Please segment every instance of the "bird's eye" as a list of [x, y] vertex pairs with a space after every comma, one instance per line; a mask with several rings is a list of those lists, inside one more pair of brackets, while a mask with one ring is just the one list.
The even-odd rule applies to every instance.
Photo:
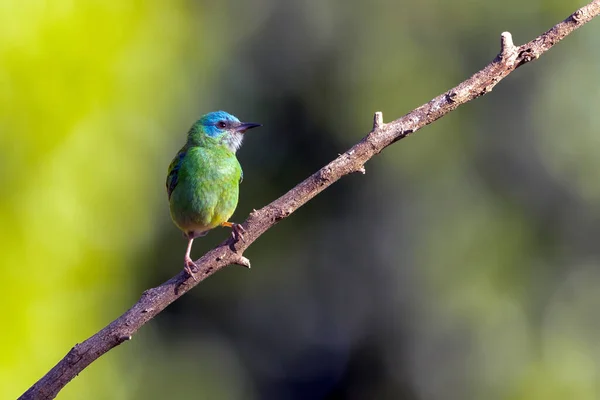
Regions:
[[217, 124], [218, 127], [222, 129], [223, 129], [228, 125], [223, 121], [219, 121]]

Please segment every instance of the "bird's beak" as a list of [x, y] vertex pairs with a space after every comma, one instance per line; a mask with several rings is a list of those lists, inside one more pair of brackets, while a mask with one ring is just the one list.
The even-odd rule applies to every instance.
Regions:
[[237, 132], [244, 133], [246, 130], [262, 126], [261, 124], [253, 123], [242, 123], [235, 128], [235, 129]]

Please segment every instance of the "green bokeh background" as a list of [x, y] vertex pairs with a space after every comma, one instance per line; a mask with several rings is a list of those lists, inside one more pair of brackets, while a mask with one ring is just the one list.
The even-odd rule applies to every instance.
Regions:
[[[535, 62], [512, 74], [489, 95], [463, 107], [387, 150], [366, 165], [367, 174], [347, 177], [259, 239], [245, 254], [254, 262], [252, 271], [230, 267], [209, 279], [147, 325], [131, 341], [102, 357], [65, 388], [58, 399], [543, 399], [600, 398], [600, 324], [596, 315], [600, 304], [600, 51], [600, 21], [593, 21]], [[246, 173], [235, 221], [273, 200], [369, 132], [373, 111], [383, 111], [385, 120], [396, 118], [460, 82], [492, 59], [498, 53], [500, 32], [511, 31], [517, 44], [530, 40], [584, 4], [577, 1], [308, 0], [300, 1], [27, 1], [0, 1], [0, 307], [3, 312], [0, 333], [0, 399], [16, 398], [49, 369], [74, 345], [97, 331], [128, 308], [146, 288], [157, 285], [180, 270], [185, 242], [169, 220], [164, 183], [166, 168], [192, 122], [204, 112], [224, 108], [242, 119], [264, 123], [262, 130], [252, 131], [238, 155]], [[197, 257], [229, 234], [221, 228], [195, 243]]]

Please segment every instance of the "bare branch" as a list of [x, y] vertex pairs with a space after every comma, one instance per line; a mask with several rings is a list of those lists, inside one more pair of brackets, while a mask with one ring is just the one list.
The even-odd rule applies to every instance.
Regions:
[[137, 303], [122, 315], [100, 331], [80, 344], [76, 344], [62, 360], [20, 397], [20, 399], [54, 399], [62, 388], [89, 365], [106, 352], [126, 341], [142, 326], [163, 310], [170, 304], [202, 281], [229, 264], [237, 264], [250, 267], [250, 261], [242, 256], [243, 252], [268, 229], [294, 212], [300, 207], [342, 177], [353, 172], [365, 172], [363, 164], [391, 144], [408, 136], [452, 111], [461, 105], [491, 91], [495, 85], [517, 68], [539, 57], [566, 36], [596, 16], [600, 13], [600, 0], [594, 0], [532, 41], [520, 46], [514, 46], [511, 33], [505, 32], [501, 34], [501, 51], [491, 63], [462, 83], [394, 121], [384, 124], [381, 112], [375, 113], [372, 131], [357, 144], [299, 184], [281, 197], [259, 210], [254, 210], [243, 224], [244, 232], [243, 240], [235, 244], [225, 241], [196, 261], [199, 267], [195, 281], [183, 271], [160, 286], [145, 291]]

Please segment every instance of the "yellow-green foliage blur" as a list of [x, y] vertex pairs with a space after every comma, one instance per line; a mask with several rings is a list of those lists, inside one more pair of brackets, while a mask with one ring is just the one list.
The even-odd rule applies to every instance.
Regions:
[[[597, 322], [600, 298], [600, 51], [600, 20], [588, 24], [535, 63], [518, 70], [489, 94], [390, 148], [366, 166], [366, 175], [346, 178], [266, 234], [247, 253], [254, 266], [251, 272], [231, 267], [211, 278], [142, 329], [134, 339], [99, 359], [61, 392], [58, 399], [503, 399], [597, 399], [600, 395], [600, 326]], [[127, 1], [0, 1], [0, 369], [0, 399], [16, 398], [53, 366], [76, 343], [87, 338], [126, 310], [146, 288], [159, 284], [181, 270], [185, 242], [169, 220], [164, 185], [166, 168], [197, 116], [222, 108], [245, 120], [264, 123], [263, 129], [251, 132], [239, 154], [245, 177], [234, 221], [242, 222], [250, 210], [267, 204], [368, 133], [373, 111], [383, 110], [385, 121], [398, 117], [463, 80], [496, 56], [500, 32], [510, 30], [517, 44], [531, 39], [568, 15], [585, 1], [386, 1], [311, 0], [303, 2], [270, 0], [213, 2], [185, 0]], [[230, 233], [220, 229], [197, 241], [196, 257]]]
[[[157, 229], [155, 210], [161, 198], [166, 159], [162, 152], [175, 138], [168, 128], [177, 115], [186, 115], [192, 90], [189, 83], [188, 56], [197, 61], [194, 74], [208, 74], [221, 52], [211, 48], [211, 59], [202, 60], [195, 52], [209, 51], [207, 44], [193, 38], [202, 32], [193, 25], [204, 25], [201, 13], [190, 19], [180, 1], [143, 2], [65, 1], [11, 1], [0, 4], [0, 166], [3, 191], [0, 201], [1, 296], [3, 313], [0, 367], [0, 398], [14, 397], [52, 366], [73, 344], [83, 339], [105, 324], [135, 298], [131, 283], [139, 269], [133, 261], [134, 255], [149, 244]], [[72, 398], [129, 398], [127, 385], [114, 383], [124, 372], [116, 356], [112, 362], [96, 366], [85, 381], [75, 382], [63, 397]], [[115, 393], [105, 389], [112, 386]]]

